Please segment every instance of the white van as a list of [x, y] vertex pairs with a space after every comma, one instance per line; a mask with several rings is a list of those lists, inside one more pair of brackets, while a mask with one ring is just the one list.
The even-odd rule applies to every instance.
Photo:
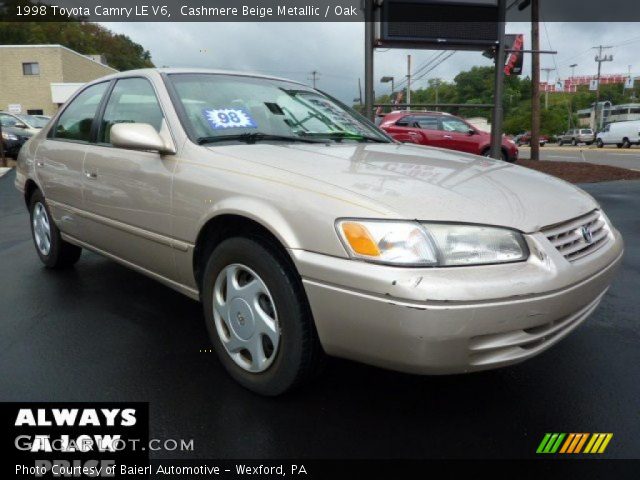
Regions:
[[600, 148], [608, 144], [615, 144], [619, 148], [628, 148], [633, 144], [640, 145], [640, 120], [636, 120], [632, 121], [628, 121], [612, 123], [605, 126], [603, 130], [597, 136], [596, 141], [596, 145]]

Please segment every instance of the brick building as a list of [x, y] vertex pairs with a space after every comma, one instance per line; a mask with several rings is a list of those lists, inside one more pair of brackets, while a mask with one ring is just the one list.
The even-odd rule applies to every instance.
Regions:
[[53, 115], [58, 108], [75, 90], [88, 81], [116, 72], [116, 70], [106, 65], [100, 55], [92, 55], [86, 56], [60, 45], [0, 45], [0, 110], [16, 113]]

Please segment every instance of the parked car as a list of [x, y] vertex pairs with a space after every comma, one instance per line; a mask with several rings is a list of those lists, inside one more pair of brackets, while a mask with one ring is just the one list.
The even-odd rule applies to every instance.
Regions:
[[[519, 134], [514, 139], [517, 145], [518, 146], [527, 145], [531, 145], [531, 131], [527, 131]], [[543, 148], [549, 141], [549, 137], [545, 135], [539, 135], [539, 145]]]
[[571, 145], [575, 146], [579, 143], [584, 143], [590, 145], [594, 142], [595, 138], [595, 132], [591, 129], [571, 129], [563, 134], [559, 135], [557, 141], [560, 146], [566, 143], [570, 143]]
[[15, 129], [2, 127], [2, 147], [4, 151], [5, 156], [12, 158], [17, 158], [19, 150], [25, 142], [21, 138], [15, 131]]
[[[420, 112], [396, 111], [386, 115], [380, 124], [380, 128], [386, 132], [393, 138], [400, 141], [470, 153], [478, 155], [489, 156], [491, 139], [489, 134], [478, 129], [461, 118], [443, 112]], [[502, 160], [510, 162], [516, 162], [518, 158], [518, 150], [514, 142], [506, 138], [502, 138]]]
[[30, 132], [21, 128], [2, 125], [2, 137], [1, 139], [3, 146], [5, 156], [16, 159], [21, 148], [28, 139], [32, 136]]
[[443, 374], [496, 368], [524, 361], [551, 347], [580, 325], [594, 311], [610, 285], [623, 253], [623, 240], [595, 200], [579, 188], [536, 171], [471, 154], [396, 142], [341, 102], [302, 84], [270, 77], [195, 69], [150, 69], [117, 73], [84, 85], [19, 154], [16, 183], [29, 209], [35, 251], [46, 267], [53, 269], [74, 265], [87, 248], [153, 278], [203, 304], [205, 322], [216, 353], [229, 374], [248, 389], [275, 396], [313, 377], [325, 353], [387, 368], [421, 374]]
[[608, 144], [614, 144], [619, 148], [630, 148], [632, 144], [640, 145], [640, 120], [635, 120], [633, 121], [628, 121], [612, 123], [609, 124], [604, 127], [603, 131], [599, 132], [596, 139], [596, 145], [600, 148]]
[[39, 130], [47, 124], [48, 120], [44, 120], [33, 115], [13, 114], [5, 112], [0, 112], [0, 121], [3, 127], [12, 127], [22, 129], [25, 133], [29, 133], [30, 136], [39, 132]]

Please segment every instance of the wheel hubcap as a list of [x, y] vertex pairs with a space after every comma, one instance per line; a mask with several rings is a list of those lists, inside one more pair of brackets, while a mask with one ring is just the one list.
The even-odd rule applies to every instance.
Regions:
[[33, 227], [33, 232], [36, 245], [40, 253], [45, 256], [49, 255], [51, 246], [51, 237], [50, 222], [45, 208], [42, 203], [39, 202], [35, 204], [32, 221]]
[[241, 264], [232, 264], [224, 268], [218, 275], [214, 284], [213, 301], [214, 320], [217, 333], [225, 349], [234, 362], [246, 371], [257, 373], [267, 370], [276, 357], [280, 339], [280, 332], [275, 304], [271, 295], [263, 280], [251, 269]]

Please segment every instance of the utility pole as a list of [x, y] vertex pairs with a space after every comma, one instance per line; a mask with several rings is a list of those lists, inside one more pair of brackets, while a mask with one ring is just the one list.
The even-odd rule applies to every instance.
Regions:
[[541, 68], [541, 72], [542, 71], [546, 72], [546, 77], [545, 98], [545, 110], [549, 109], [548, 108], [549, 90], [549, 78], [550, 72], [554, 71], [556, 69], [554, 68], [550, 68], [546, 67], [548, 68]]
[[[437, 106], [439, 103], [439, 88], [441, 80], [440, 78], [435, 78], [433, 84], [433, 85], [435, 89], [435, 102]], [[435, 111], [439, 111], [439, 107], [436, 107]]]
[[362, 90], [361, 79], [359, 76], [358, 81], [359, 98], [359, 102], [361, 106], [363, 102], [362, 94]]
[[572, 72], [571, 77], [569, 88], [570, 93], [572, 93], [572, 88], [574, 84], [575, 80], [575, 68], [579, 65], [576, 63], [574, 64], [572, 64], [568, 67], [570, 67]]
[[599, 107], [600, 99], [600, 89], [599, 91], [601, 76], [601, 63], [609, 61], [613, 61], [613, 55], [603, 55], [603, 50], [611, 49], [611, 46], [606, 46], [601, 45], [592, 48], [598, 50], [598, 54], [596, 55], [595, 60], [598, 64], [597, 75], [596, 96], [595, 109], [595, 123], [596, 131], [600, 131], [602, 127], [602, 118], [601, 111]]
[[532, 0], [531, 5], [531, 17], [532, 57], [532, 99], [531, 112], [532, 110], [531, 124], [530, 159], [537, 161], [540, 159], [539, 153], [540, 117], [540, 60], [539, 13], [539, 0]]
[[407, 94], [406, 96], [407, 110], [410, 110], [411, 98], [411, 55], [407, 55], [407, 86], [406, 88]]
[[319, 78], [319, 72], [315, 70], [311, 72], [311, 76], [310, 80], [312, 80], [313, 87], [315, 90], [317, 82], [317, 81]]
[[374, 99], [374, 89], [373, 85], [374, 71], [374, 46], [375, 36], [373, 20], [373, 0], [364, 0], [365, 28], [365, 59], [364, 64], [365, 70], [364, 75], [365, 93], [364, 116], [373, 122], [374, 118], [374, 113], [373, 109]]

